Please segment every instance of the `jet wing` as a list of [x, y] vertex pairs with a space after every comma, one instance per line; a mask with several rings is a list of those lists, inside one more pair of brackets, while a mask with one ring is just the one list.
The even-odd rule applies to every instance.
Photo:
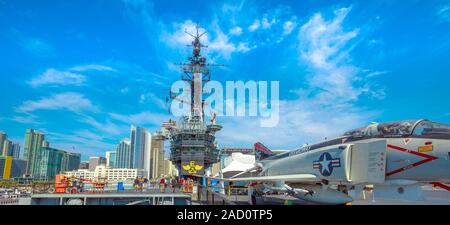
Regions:
[[265, 176], [252, 177], [234, 178], [224, 178], [206, 177], [206, 178], [223, 181], [231, 181], [235, 182], [240, 181], [244, 182], [265, 181], [287, 181], [294, 182], [292, 181], [301, 182], [313, 182], [318, 181], [317, 176], [312, 174], [295, 174], [291, 175], [285, 175]]

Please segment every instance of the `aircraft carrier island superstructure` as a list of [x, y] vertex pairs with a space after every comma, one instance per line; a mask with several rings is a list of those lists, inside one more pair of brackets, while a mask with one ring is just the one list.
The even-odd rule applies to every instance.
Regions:
[[183, 99], [170, 91], [170, 98], [171, 102], [176, 101], [180, 104], [185, 104], [189, 106], [190, 112], [186, 115], [182, 116], [178, 123], [170, 121], [166, 127], [168, 134], [167, 136], [170, 140], [170, 159], [180, 172], [181, 175], [204, 175], [210, 166], [219, 161], [219, 151], [215, 137], [215, 133], [223, 128], [221, 125], [216, 124], [215, 113], [212, 113], [208, 125], [205, 124], [204, 107], [207, 103], [202, 98], [204, 84], [210, 81], [210, 75], [209, 66], [220, 66], [220, 65], [206, 63], [206, 58], [201, 55], [201, 49], [206, 46], [201, 43], [200, 39], [206, 32], [199, 34], [199, 26], [196, 26], [196, 33], [192, 34], [186, 31], [194, 39], [189, 47], [192, 47], [192, 54], [188, 59], [188, 63], [178, 63], [183, 73], [182, 80], [190, 84], [190, 94], [189, 99]]

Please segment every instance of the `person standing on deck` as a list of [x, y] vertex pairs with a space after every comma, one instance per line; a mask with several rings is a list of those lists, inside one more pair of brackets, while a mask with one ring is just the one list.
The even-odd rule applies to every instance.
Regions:
[[137, 193], [138, 189], [138, 185], [139, 181], [138, 177], [136, 177], [133, 184], [134, 189]]
[[163, 176], [160, 180], [160, 190], [161, 192], [165, 192], [165, 184], [166, 186], [165, 182], [165, 178]]

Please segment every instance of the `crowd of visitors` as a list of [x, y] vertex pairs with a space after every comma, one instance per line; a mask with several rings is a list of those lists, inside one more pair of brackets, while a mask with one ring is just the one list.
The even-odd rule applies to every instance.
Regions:
[[147, 190], [149, 181], [148, 180], [147, 178], [139, 177], [141, 178], [137, 177], [136, 178], [134, 181], [133, 185], [134, 189], [136, 192], [141, 191], [139, 192], [145, 191]]
[[[160, 192], [165, 193], [166, 191], [174, 193], [178, 190], [182, 192], [192, 192], [192, 187], [195, 181], [191, 178], [186, 178], [175, 176], [161, 176], [161, 178], [154, 180], [153, 181], [153, 185], [158, 185], [159, 187]], [[138, 177], [134, 180], [133, 186], [135, 191], [138, 192], [146, 191], [151, 186], [151, 182], [146, 178]]]

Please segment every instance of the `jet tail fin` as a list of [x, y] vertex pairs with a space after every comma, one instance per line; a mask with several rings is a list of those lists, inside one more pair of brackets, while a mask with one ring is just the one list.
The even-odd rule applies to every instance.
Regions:
[[255, 156], [256, 161], [260, 161], [270, 156], [274, 155], [274, 153], [261, 143], [259, 142], [258, 142], [254, 144]]

